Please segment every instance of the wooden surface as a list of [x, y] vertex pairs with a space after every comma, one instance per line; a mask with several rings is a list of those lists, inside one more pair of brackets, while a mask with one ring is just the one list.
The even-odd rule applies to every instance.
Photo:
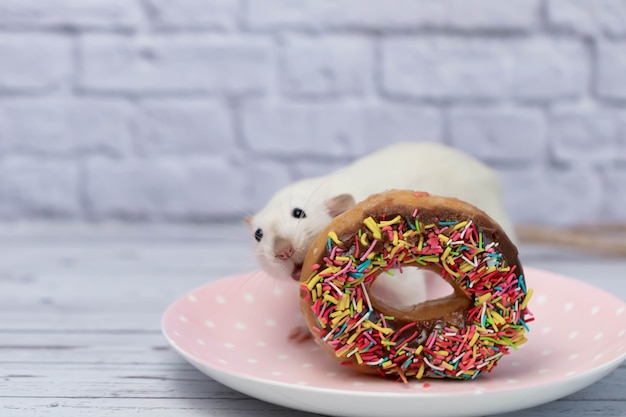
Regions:
[[[251, 245], [245, 230], [239, 226], [131, 227], [110, 225], [94, 227], [31, 225], [0, 226], [0, 416], [15, 417], [30, 416], [178, 416], [312, 416], [250, 398], [215, 382], [190, 366], [168, 346], [160, 331], [160, 316], [169, 304], [184, 293], [211, 280], [257, 268], [249, 249]], [[562, 252], [548, 248], [521, 247], [524, 264], [564, 274], [591, 283], [626, 300], [626, 260], [612, 260]], [[546, 405], [505, 415], [509, 417], [554, 416], [626, 416], [626, 364], [601, 381], [573, 395]]]

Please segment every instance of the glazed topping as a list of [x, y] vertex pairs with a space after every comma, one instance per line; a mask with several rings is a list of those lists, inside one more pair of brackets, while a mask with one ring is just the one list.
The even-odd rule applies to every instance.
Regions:
[[[407, 378], [438, 377], [470, 379], [492, 369], [501, 357], [524, 343], [527, 323], [533, 320], [526, 306], [533, 292], [526, 287], [520, 266], [509, 264], [488, 232], [476, 226], [472, 220], [463, 219], [439, 221], [432, 210], [415, 211], [407, 215], [365, 217], [357, 234], [340, 238], [334, 231], [329, 233], [325, 252], [313, 267], [310, 276], [301, 283], [302, 296], [309, 304], [315, 320], [314, 330], [319, 338], [334, 349], [336, 356], [348, 362], [355, 359], [358, 366], [371, 366], [384, 375], [396, 375], [406, 382]], [[416, 306], [411, 320], [381, 312], [374, 308], [369, 289], [375, 278], [393, 268], [401, 269], [408, 266], [417, 266], [437, 271], [464, 296], [466, 301], [463, 307], [440, 307], [436, 316], [426, 319], [429, 302]]]

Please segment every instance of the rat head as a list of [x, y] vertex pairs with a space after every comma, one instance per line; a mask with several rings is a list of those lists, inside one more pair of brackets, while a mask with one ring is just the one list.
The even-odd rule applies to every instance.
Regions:
[[271, 276], [281, 279], [292, 278], [299, 281], [302, 264], [308, 250], [313, 240], [328, 224], [333, 218], [355, 205], [355, 199], [350, 194], [342, 194], [322, 201], [312, 198], [311, 194], [292, 189], [278, 193], [259, 213], [252, 217], [248, 216], [245, 219], [255, 240], [255, 254], [261, 268]]

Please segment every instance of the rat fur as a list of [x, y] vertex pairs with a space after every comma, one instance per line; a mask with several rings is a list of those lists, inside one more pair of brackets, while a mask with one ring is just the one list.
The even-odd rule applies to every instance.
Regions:
[[267, 274], [278, 279], [290, 279], [299, 280], [302, 262], [314, 238], [326, 227], [333, 217], [347, 210], [370, 195], [391, 189], [408, 189], [461, 199], [482, 209], [501, 225], [509, 237], [515, 240], [515, 233], [511, 222], [506, 213], [499, 181], [494, 171], [476, 159], [456, 149], [437, 143], [398, 143], [372, 153], [328, 175], [297, 181], [278, 191], [256, 215], [247, 217], [246, 221], [255, 239], [255, 255], [260, 266]]

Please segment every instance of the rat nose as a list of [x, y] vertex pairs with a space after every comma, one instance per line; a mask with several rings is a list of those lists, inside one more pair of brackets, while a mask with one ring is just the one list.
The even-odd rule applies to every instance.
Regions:
[[281, 237], [277, 237], [274, 243], [274, 247], [275, 257], [284, 260], [289, 259], [293, 255], [294, 251], [293, 247], [290, 241], [286, 239]]

